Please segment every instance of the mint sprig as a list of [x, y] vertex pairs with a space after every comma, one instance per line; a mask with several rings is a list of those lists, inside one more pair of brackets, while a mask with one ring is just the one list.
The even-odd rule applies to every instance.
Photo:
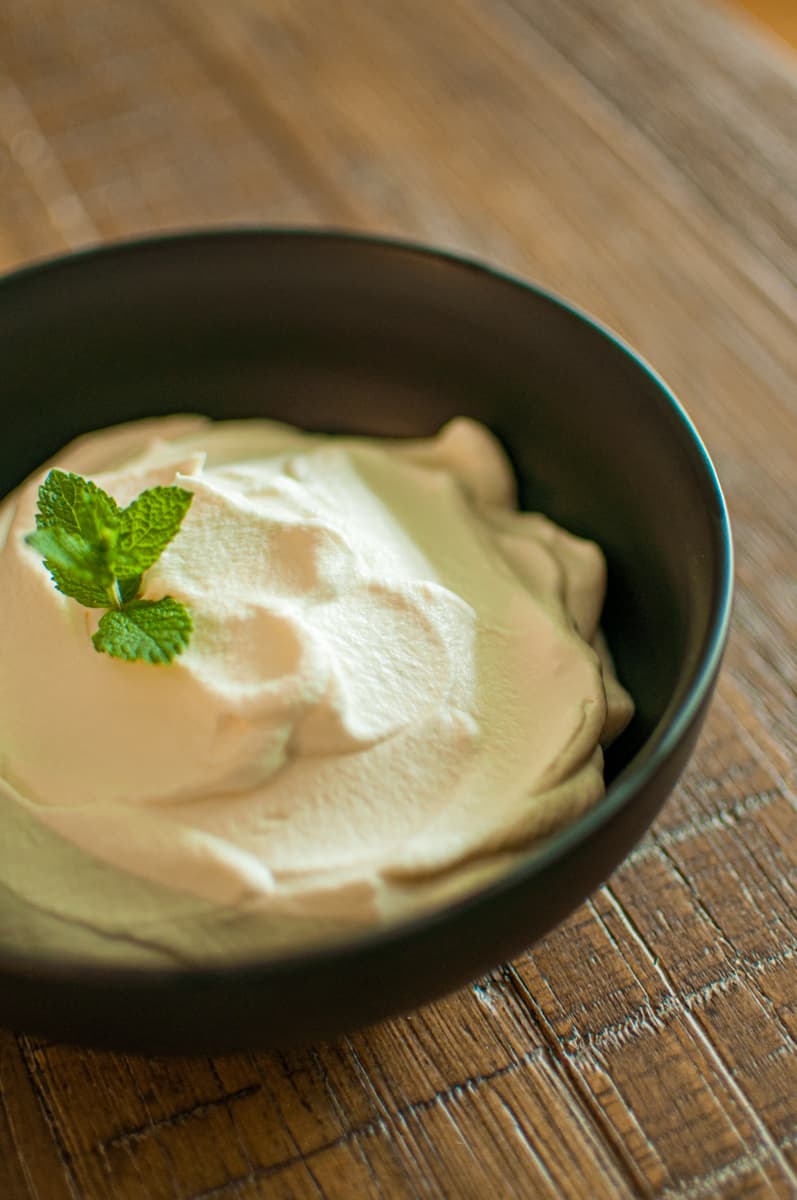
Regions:
[[168, 596], [156, 601], [138, 599], [144, 573], [151, 568], [177, 533], [192, 500], [192, 493], [176, 486], [160, 486], [144, 491], [124, 510], [101, 487], [79, 475], [51, 469], [38, 491], [37, 528], [24, 540], [40, 553], [57, 589], [87, 607], [107, 609], [92, 640], [97, 650], [125, 660], [168, 663], [188, 645], [193, 628], [190, 614], [182, 603]]

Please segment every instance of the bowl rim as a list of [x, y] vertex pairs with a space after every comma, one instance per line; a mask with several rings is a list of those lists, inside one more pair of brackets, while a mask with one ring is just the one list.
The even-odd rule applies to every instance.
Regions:
[[343, 247], [362, 247], [429, 258], [538, 297], [596, 330], [652, 382], [669, 410], [686, 449], [691, 454], [716, 505], [714, 536], [717, 581], [702, 651], [694, 665], [683, 696], [672, 712], [667, 709], [651, 734], [594, 805], [574, 821], [527, 849], [520, 861], [474, 891], [434, 909], [332, 941], [263, 957], [254, 954], [206, 963], [135, 966], [76, 957], [63, 960], [0, 949], [0, 973], [45, 983], [95, 983], [106, 987], [158, 987], [190, 981], [277, 977], [312, 966], [329, 965], [398, 944], [440, 927], [487, 901], [519, 886], [572, 851], [631, 802], [636, 791], [653, 779], [691, 728], [714, 685], [728, 637], [734, 590], [734, 549], [728, 508], [718, 476], [705, 444], [680, 400], [652, 365], [606, 322], [549, 288], [466, 253], [392, 235], [354, 231], [334, 226], [274, 226], [239, 223], [150, 233], [107, 241], [23, 264], [0, 275], [0, 304], [5, 290], [27, 280], [77, 268], [100, 259], [228, 240], [282, 241], [288, 243], [335, 243]]

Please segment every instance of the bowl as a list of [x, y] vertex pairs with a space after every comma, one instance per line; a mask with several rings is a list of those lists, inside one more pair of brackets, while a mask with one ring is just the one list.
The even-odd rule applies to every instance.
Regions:
[[218, 418], [268, 416], [312, 429], [398, 436], [430, 435], [455, 414], [484, 421], [506, 445], [519, 476], [522, 507], [541, 510], [572, 531], [598, 541], [608, 557], [609, 585], [603, 624], [622, 679], [637, 703], [633, 723], [606, 756], [607, 794], [591, 811], [528, 851], [516, 867], [480, 891], [441, 910], [312, 951], [204, 968], [107, 966], [4, 949], [0, 911], [0, 1023], [55, 1039], [146, 1052], [204, 1052], [273, 1047], [333, 1036], [412, 1008], [464, 983], [523, 949], [550, 930], [610, 875], [649, 825], [687, 762], [712, 694], [728, 629], [732, 584], [732, 546], [726, 509], [713, 466], [689, 418], [662, 380], [614, 335], [561, 299], [473, 262], [418, 246], [332, 232], [229, 230], [158, 238], [92, 250], [18, 271], [0, 281], [0, 355], [4, 377], [3, 437], [0, 441], [0, 494], [4, 494], [71, 438], [88, 430], [146, 416], [193, 410]]

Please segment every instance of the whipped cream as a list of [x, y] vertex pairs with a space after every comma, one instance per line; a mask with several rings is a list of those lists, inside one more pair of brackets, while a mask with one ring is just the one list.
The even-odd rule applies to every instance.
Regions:
[[[606, 569], [599, 547], [563, 531], [541, 515], [517, 512], [513, 473], [501, 446], [483, 426], [458, 418], [429, 440], [391, 441], [313, 435], [267, 421], [211, 422], [203, 418], [177, 417], [116, 427], [75, 441], [0, 506], [0, 573], [4, 606], [0, 630], [0, 818], [0, 883], [29, 904], [105, 934], [174, 948], [174, 928], [203, 914], [279, 917], [283, 940], [310, 929], [374, 922], [442, 900], [486, 878], [530, 842], [580, 814], [604, 792], [601, 748], [630, 718], [633, 704], [616, 679], [599, 628]], [[175, 596], [191, 610], [195, 634], [184, 653], [167, 666], [117, 660], [96, 652], [90, 639], [101, 616], [57, 592], [37, 553], [23, 539], [34, 526], [37, 487], [51, 466], [87, 475], [124, 505], [156, 484], [176, 484], [194, 494], [180, 532], [145, 578], [144, 597]]]

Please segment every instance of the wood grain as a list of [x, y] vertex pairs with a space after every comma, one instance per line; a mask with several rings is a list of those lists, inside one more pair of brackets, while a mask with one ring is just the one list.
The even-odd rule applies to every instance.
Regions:
[[797, 10], [790, 0], [731, 0], [741, 9], [746, 10], [754, 20], [754, 26], [759, 36], [764, 29], [768, 35], [778, 38], [797, 50]]
[[691, 0], [453, 0], [442, 6], [414, 0], [299, 0], [6, 0], [0, 12], [0, 267], [139, 232], [220, 223], [321, 224], [399, 234], [474, 253], [568, 294], [628, 337], [676, 387], [713, 451], [731, 504], [739, 560], [735, 628], [715, 704], [696, 758], [653, 830], [602, 890], [532, 952], [432, 1007], [332, 1044], [283, 1054], [188, 1060], [147, 1060], [50, 1045], [28, 1036], [0, 1035], [0, 1196], [9, 1200], [297, 1197], [787, 1197], [797, 1194], [797, 817], [795, 810], [797, 387], [797, 78], [793, 64], [717, 6]]

